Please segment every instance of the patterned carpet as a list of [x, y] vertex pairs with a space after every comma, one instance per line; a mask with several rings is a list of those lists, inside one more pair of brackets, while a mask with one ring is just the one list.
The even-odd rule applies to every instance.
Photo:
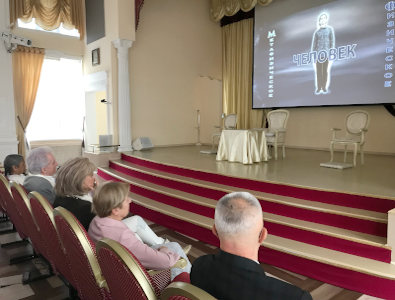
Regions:
[[[32, 300], [55, 300], [66, 299], [68, 294], [68, 290], [61, 280], [56, 276], [51, 277], [33, 282], [25, 285], [22, 284], [22, 274], [27, 271], [40, 270], [42, 274], [46, 272], [46, 264], [42, 259], [38, 258], [25, 262], [14, 265], [9, 265], [9, 259], [15, 256], [32, 252], [31, 245], [15, 245], [4, 248], [0, 248], [0, 300], [17, 300], [21, 299]], [[265, 264], [261, 264], [267, 274], [296, 285], [310, 292], [314, 300], [368, 300], [379, 299], [337, 287]], [[198, 257], [205, 254], [217, 252], [217, 248], [200, 242], [156, 224], [150, 224], [153, 230], [160, 236], [165, 237], [172, 241], [177, 241], [183, 246], [187, 244], [192, 244], [192, 249], [188, 255], [192, 263]], [[3, 244], [17, 239], [17, 233], [0, 234], [0, 243]], [[0, 230], [10, 228], [10, 224], [1, 223]]]

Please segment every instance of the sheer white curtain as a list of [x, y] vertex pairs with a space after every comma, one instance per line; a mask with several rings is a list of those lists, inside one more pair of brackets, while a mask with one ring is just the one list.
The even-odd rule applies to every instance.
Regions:
[[81, 60], [71, 59], [57, 59], [45, 58], [42, 68], [41, 76], [36, 99], [32, 114], [27, 130], [27, 137], [29, 141], [49, 140], [82, 139], [82, 132], [83, 118], [85, 114], [84, 85]]

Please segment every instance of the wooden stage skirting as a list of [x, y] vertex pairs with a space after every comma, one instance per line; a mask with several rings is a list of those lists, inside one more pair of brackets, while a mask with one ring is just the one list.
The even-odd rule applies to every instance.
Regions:
[[[260, 261], [338, 286], [381, 298], [390, 299], [395, 298], [395, 266], [391, 264], [391, 248], [387, 245], [387, 212], [395, 207], [395, 186], [392, 181], [395, 176], [395, 156], [366, 155], [365, 165], [343, 170], [323, 168], [318, 165], [329, 160], [329, 152], [297, 149], [287, 149], [287, 158], [249, 165], [215, 160], [215, 155], [201, 154], [200, 151], [208, 147], [185, 146], [179, 147], [158, 148], [147, 151], [138, 151], [121, 154], [121, 160], [110, 161], [109, 168], [99, 168], [99, 176], [106, 180], [121, 180], [129, 183], [132, 198], [131, 211], [151, 221], [217, 247], [219, 242], [211, 232], [216, 201], [225, 194], [234, 191], [249, 191], [261, 201], [269, 236], [260, 249], [259, 257]], [[343, 154], [337, 153], [335, 158], [340, 160]]]

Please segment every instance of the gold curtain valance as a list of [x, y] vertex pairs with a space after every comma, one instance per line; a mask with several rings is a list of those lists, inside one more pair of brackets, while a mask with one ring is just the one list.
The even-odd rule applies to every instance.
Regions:
[[62, 22], [65, 28], [70, 30], [76, 28], [80, 34], [80, 39], [83, 39], [85, 34], [83, 0], [9, 0], [10, 6], [10, 20], [11, 24], [15, 24], [18, 18], [25, 22], [30, 22], [32, 18], [36, 18], [36, 23], [45, 30], [50, 31], [58, 28]]
[[245, 12], [249, 11], [253, 8], [258, 4], [262, 5], [266, 5], [270, 4], [273, 0], [211, 0], [211, 7], [210, 12], [212, 17], [215, 21], [219, 21], [225, 16], [231, 16], [237, 13], [240, 9]]
[[45, 54], [45, 50], [44, 48], [32, 47], [27, 47], [19, 45], [18, 45], [16, 49], [12, 52], [14, 53], [16, 52], [29, 53], [36, 54], [40, 54], [44, 55]]

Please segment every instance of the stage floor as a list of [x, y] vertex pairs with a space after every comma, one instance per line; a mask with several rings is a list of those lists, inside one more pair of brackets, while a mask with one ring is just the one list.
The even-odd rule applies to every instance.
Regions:
[[[286, 148], [286, 159], [279, 158], [276, 162], [273, 158], [267, 162], [255, 163], [251, 165], [245, 165], [236, 162], [216, 161], [214, 154], [201, 154], [200, 150], [210, 150], [210, 146], [176, 146], [172, 147], [157, 147], [150, 150], [129, 152], [128, 154], [148, 160], [191, 169], [216, 173], [231, 176], [291, 185], [333, 191], [395, 199], [395, 155], [381, 155], [365, 154], [365, 164], [361, 166], [359, 155], [356, 167], [342, 170], [320, 167], [320, 163], [329, 161], [330, 157], [329, 151], [322, 151]], [[334, 161], [343, 162], [343, 152], [337, 152]], [[348, 154], [348, 161], [352, 161], [352, 153]]]

